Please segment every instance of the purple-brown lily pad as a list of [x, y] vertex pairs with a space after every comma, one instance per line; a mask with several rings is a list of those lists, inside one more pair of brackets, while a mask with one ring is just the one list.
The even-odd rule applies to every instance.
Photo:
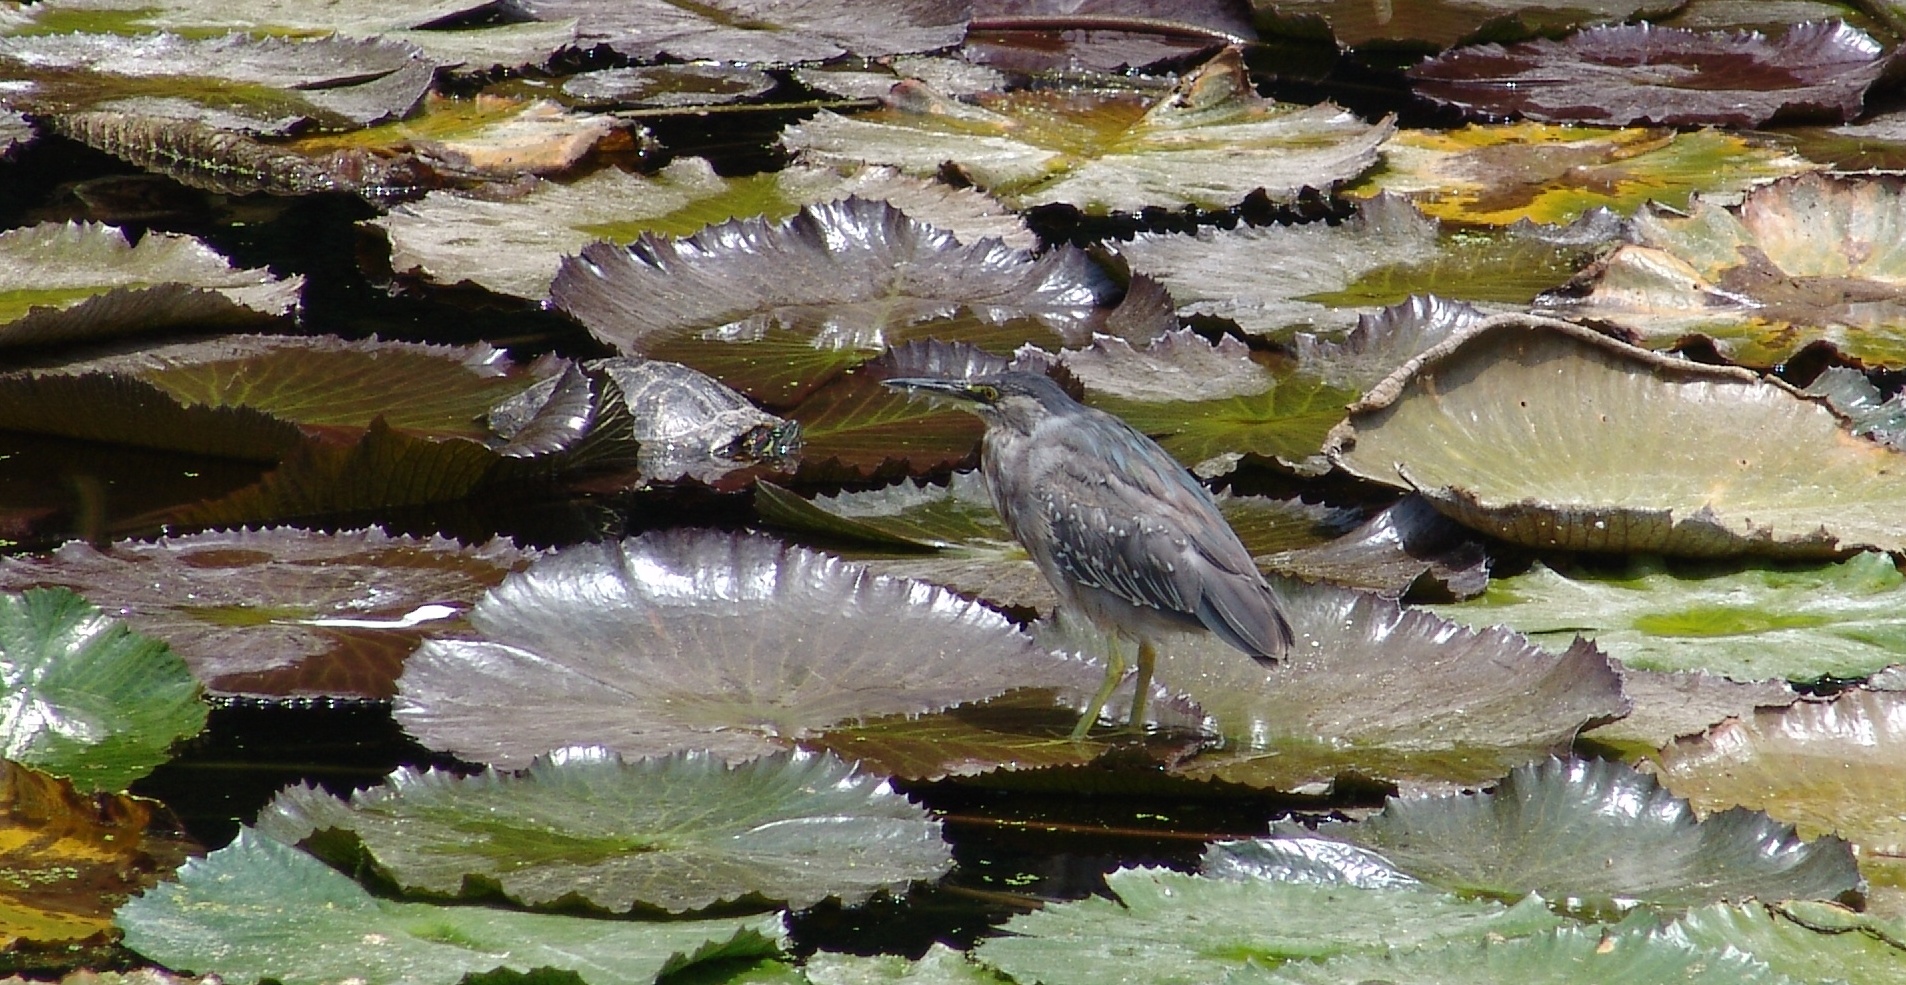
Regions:
[[1590, 27], [1560, 40], [1537, 39], [1508, 46], [1484, 45], [1454, 49], [1408, 70], [1417, 93], [1482, 117], [1518, 116], [1543, 122], [1635, 125], [1755, 127], [1778, 118], [1845, 122], [1860, 114], [1865, 92], [1885, 70], [1884, 48], [1871, 37], [1839, 20], [1795, 24], [1775, 40], [1755, 31], [1711, 32], [1637, 24]]
[[686, 6], [660, 0], [532, 0], [525, 6], [538, 20], [576, 19], [578, 39], [585, 48], [601, 43], [633, 59], [650, 60], [663, 56], [684, 60], [743, 61], [759, 65], [829, 60], [846, 54], [871, 57], [952, 47], [961, 41], [971, 9], [967, 0], [848, 0], [844, 2], [787, 5], [766, 0], [711, 0]]
[[120, 614], [135, 630], [166, 640], [210, 690], [221, 694], [390, 698], [405, 657], [427, 633], [455, 633], [478, 596], [533, 556], [500, 540], [469, 548], [447, 540], [394, 537], [374, 529], [332, 534], [282, 528], [210, 532], [149, 542], [120, 541], [103, 550], [76, 540], [45, 556], [19, 555], [0, 559], [0, 584], [9, 589], [54, 585], [68, 587]]

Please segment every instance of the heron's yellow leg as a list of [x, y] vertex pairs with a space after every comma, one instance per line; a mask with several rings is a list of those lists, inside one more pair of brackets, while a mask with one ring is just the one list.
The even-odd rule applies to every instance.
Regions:
[[1145, 723], [1145, 712], [1154, 671], [1157, 653], [1151, 642], [1147, 640], [1141, 640], [1138, 648], [1137, 659], [1136, 688], [1132, 703], [1129, 724], [1132, 728], [1142, 730]]
[[1097, 721], [1099, 714], [1124, 676], [1126, 664], [1121, 643], [1115, 636], [1107, 650], [1107, 670], [1104, 680], [1069, 737], [1073, 740], [1082, 740]]

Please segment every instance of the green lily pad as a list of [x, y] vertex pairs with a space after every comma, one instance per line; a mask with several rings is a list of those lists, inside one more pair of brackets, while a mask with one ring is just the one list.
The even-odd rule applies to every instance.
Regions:
[[1615, 323], [1650, 347], [1666, 348], [1696, 337], [1707, 338], [1726, 357], [1752, 366], [1772, 366], [1786, 361], [1805, 346], [1821, 342], [1870, 365], [1906, 367], [1906, 250], [1896, 247], [1892, 232], [1906, 217], [1906, 182], [1886, 177], [1839, 178], [1815, 171], [1755, 189], [1734, 208], [1698, 195], [1685, 213], [1643, 208], [1634, 219], [1633, 243], [1619, 248], [1583, 276], [1582, 296], [1560, 310]]
[[1741, 953], [1692, 946], [1633, 929], [1588, 926], [1559, 928], [1545, 933], [1516, 939], [1467, 941], [1424, 948], [1335, 958], [1319, 964], [1293, 962], [1271, 967], [1259, 965], [1227, 976], [1224, 985], [1340, 985], [1347, 982], [1382, 982], [1388, 985], [1440, 985], [1458, 981], [1475, 985], [1579, 985], [1583, 983], [1621, 982], [1627, 985], [1794, 985], [1814, 978], [1792, 979]]
[[853, 564], [763, 538], [684, 530], [568, 548], [546, 556], [490, 592], [469, 616], [483, 640], [429, 640], [408, 660], [393, 713], [400, 724], [427, 744], [501, 767], [521, 766], [549, 749], [585, 741], [637, 756], [700, 748], [732, 761], [770, 753], [827, 726], [890, 714], [919, 714], [1031, 686], [1068, 687], [1078, 679], [1076, 664], [1045, 652], [999, 615], [934, 586], [876, 576]]
[[198, 684], [183, 661], [160, 641], [137, 633], [67, 589], [50, 588], [0, 593], [0, 682], [11, 697], [0, 719], [0, 757], [73, 780], [82, 791], [119, 791], [170, 758], [168, 749], [176, 741], [199, 733], [209, 715]]
[[[1665, 928], [1662, 937], [1712, 951], [1733, 949], [1769, 965], [1772, 970], [1804, 981], [1839, 980], [1854, 985], [1878, 985], [1906, 980], [1906, 943], [1871, 917], [1822, 903], [1749, 904], [1734, 906], [1718, 905], [1690, 911]], [[1825, 913], [1831, 914], [1831, 923], [1808, 919]]]
[[[1158, 643], [1157, 683], [1194, 701], [1225, 745], [1175, 767], [1175, 773], [1309, 793], [1344, 776], [1432, 786], [1482, 783], [1567, 745], [1581, 726], [1618, 717], [1628, 709], [1609, 659], [1585, 643], [1554, 655], [1503, 629], [1471, 631], [1372, 594], [1279, 579], [1272, 583], [1297, 638], [1288, 656], [1274, 666], [1262, 666], [1208, 634], [1176, 634]], [[1051, 644], [1101, 653], [1106, 644], [1074, 629], [1045, 626]]]
[[1257, 362], [1243, 344], [1228, 338], [1213, 345], [1188, 329], [1166, 334], [1141, 350], [1120, 339], [1101, 335], [1088, 349], [1064, 351], [1060, 361], [1087, 385], [1086, 404], [1122, 418], [1203, 477], [1227, 474], [1246, 455], [1294, 466], [1314, 456], [1357, 392], [1304, 374], [1276, 373]]
[[1274, 200], [1291, 200], [1304, 188], [1322, 189], [1357, 176], [1375, 162], [1377, 146], [1395, 129], [1392, 120], [1372, 125], [1331, 104], [1303, 107], [1266, 101], [1253, 90], [1237, 49], [1228, 49], [1164, 93], [1150, 95], [1124, 91], [1029, 90], [977, 95], [972, 103], [953, 100], [916, 83], [900, 83], [879, 111], [848, 117], [825, 111], [782, 132], [782, 143], [814, 161], [887, 163], [911, 174], [930, 176], [949, 161], [983, 188], [1016, 208], [1064, 202], [1090, 212], [1137, 211], [1147, 206], [1227, 208], [1260, 189]]
[[1686, 208], [1693, 193], [1739, 194], [1758, 183], [1809, 169], [1813, 166], [1764, 139], [1709, 130], [1680, 133], [1671, 130], [1632, 128], [1614, 130], [1531, 123], [1400, 132], [1383, 146], [1384, 167], [1345, 193], [1366, 198], [1386, 191], [1410, 199], [1426, 214], [1447, 221], [1498, 227], [1526, 219], [1536, 223], [1565, 224], [1598, 207], [1626, 214], [1652, 200], [1672, 208]]
[[263, 269], [237, 269], [195, 238], [156, 231], [142, 236], [135, 246], [117, 228], [89, 223], [44, 223], [0, 234], [0, 347], [82, 342], [122, 335], [160, 331], [190, 325], [203, 329], [254, 325], [288, 316], [297, 309], [302, 277], [280, 279]]
[[1445, 940], [1527, 936], [1553, 927], [1560, 921], [1536, 898], [1510, 906], [1488, 901], [1465, 900], [1426, 889], [1375, 890], [1281, 882], [1214, 879], [1155, 869], [1125, 869], [1106, 879], [1116, 899], [1094, 898], [1056, 905], [1009, 920], [1003, 929], [1011, 936], [984, 939], [974, 951], [979, 960], [1023, 983], [1049, 985], [1155, 985], [1205, 983], [1252, 963], [1274, 964], [1421, 946]]
[[1906, 397], [1898, 393], [1885, 399], [1864, 373], [1847, 367], [1829, 366], [1802, 392], [1824, 398], [1832, 408], [1848, 419], [1853, 434], [1869, 436], [1896, 447], [1906, 438]]
[[349, 979], [372, 985], [452, 985], [470, 974], [502, 969], [524, 972], [545, 968], [586, 976], [589, 983], [647, 985], [663, 974], [705, 961], [776, 956], [783, 934], [780, 915], [660, 922], [597, 919], [394, 901], [374, 897], [348, 877], [294, 848], [244, 828], [232, 845], [185, 864], [176, 883], [167, 883], [124, 905], [116, 917], [127, 947], [161, 964], [234, 981], [275, 980], [288, 985], [312, 985]]
[[815, 985], [1007, 985], [1001, 976], [976, 964], [963, 953], [940, 942], [934, 942], [920, 959], [910, 960], [898, 955], [859, 955], [822, 951], [809, 956], [802, 967], [807, 980]]
[[[1402, 871], [1446, 890], [1513, 901], [1532, 893], [1592, 909], [1610, 910], [1641, 902], [1676, 908], [1757, 899], [1831, 899], [1856, 896], [1862, 880], [1847, 842], [1829, 837], [1806, 841], [1758, 811], [1733, 809], [1699, 819], [1688, 802], [1665, 791], [1653, 777], [1614, 761], [1552, 759], [1515, 769], [1488, 793], [1389, 799], [1383, 811], [1359, 823], [1327, 823], [1316, 829], [1317, 836], [1346, 841], [1382, 854]], [[1279, 830], [1303, 837], [1309, 830], [1286, 822]]]
[[1222, 230], [1202, 227], [1190, 235], [1143, 234], [1115, 248], [1133, 271], [1159, 278], [1180, 303], [1180, 314], [1225, 318], [1250, 334], [1282, 337], [1295, 327], [1329, 335], [1356, 327], [1360, 318], [1426, 293], [1473, 302], [1525, 306], [1542, 292], [1564, 284], [1619, 235], [1610, 212], [1594, 210], [1567, 228], [1524, 223], [1493, 231], [1447, 231], [1403, 197], [1385, 193], [1359, 202], [1357, 214], [1339, 225], [1319, 222]]
[[1756, 554], [1822, 557], [1862, 545], [1894, 550], [1906, 547], [1897, 519], [1906, 508], [1906, 456], [1897, 450], [1853, 437], [1833, 411], [1780, 383], [1740, 369], [1706, 366], [1646, 352], [1574, 325], [1523, 316], [1493, 316], [1409, 363], [1359, 402], [1329, 439], [1330, 460], [1356, 475], [1426, 495], [1449, 516], [1486, 533], [1532, 547], [1703, 556]]
[[1906, 659], [1906, 581], [1887, 554], [1868, 551], [1847, 560], [1813, 568], [1768, 567], [1672, 573], [1657, 561], [1633, 560], [1625, 572], [1563, 574], [1538, 563], [1529, 572], [1492, 582], [1483, 596], [1459, 605], [1436, 608], [1445, 616], [1471, 625], [1506, 624], [1552, 648], [1566, 647], [1576, 635], [1587, 636], [1626, 666], [1657, 671], [1703, 670], [1741, 681], [1776, 679], [1803, 681], [1862, 678]]
[[575, 899], [615, 912], [642, 905], [679, 913], [747, 897], [800, 909], [832, 897], [854, 905], [882, 891], [897, 892], [914, 880], [934, 880], [952, 865], [938, 825], [884, 782], [831, 755], [780, 753], [732, 766], [700, 751], [631, 762], [600, 748], [573, 747], [538, 757], [520, 775], [493, 771], [471, 776], [401, 768], [380, 788], [357, 792], [347, 803], [309, 786], [291, 786], [265, 808], [257, 823], [261, 832], [291, 844], [325, 831], [349, 835], [392, 880], [407, 890], [454, 896], [473, 887], [495, 886], [511, 901], [534, 906]]

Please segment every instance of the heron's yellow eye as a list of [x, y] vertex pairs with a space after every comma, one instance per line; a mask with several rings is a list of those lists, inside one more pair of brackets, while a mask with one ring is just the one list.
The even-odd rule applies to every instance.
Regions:
[[990, 404], [998, 401], [1000, 394], [996, 387], [989, 385], [976, 385], [970, 388], [973, 395], [981, 401]]

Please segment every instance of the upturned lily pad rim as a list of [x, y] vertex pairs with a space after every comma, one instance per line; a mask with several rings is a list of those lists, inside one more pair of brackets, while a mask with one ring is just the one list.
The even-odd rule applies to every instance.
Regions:
[[[1410, 383], [1426, 369], [1449, 358], [1481, 336], [1500, 331], [1550, 331], [1603, 350], [1667, 376], [1678, 377], [1687, 382], [1730, 382], [1773, 387], [1801, 401], [1820, 405], [1850, 430], [1853, 421], [1821, 397], [1805, 392], [1775, 377], [1744, 367], [1698, 363], [1681, 357], [1643, 349], [1578, 323], [1527, 313], [1509, 312], [1485, 317], [1403, 363], [1346, 408], [1346, 416], [1326, 437], [1322, 452], [1334, 465], [1358, 477], [1393, 486], [1400, 485], [1397, 477], [1367, 474], [1351, 466], [1343, 457], [1356, 443], [1358, 417], [1389, 408], [1403, 397]], [[1414, 489], [1416, 484], [1405, 475], [1401, 481]]]

